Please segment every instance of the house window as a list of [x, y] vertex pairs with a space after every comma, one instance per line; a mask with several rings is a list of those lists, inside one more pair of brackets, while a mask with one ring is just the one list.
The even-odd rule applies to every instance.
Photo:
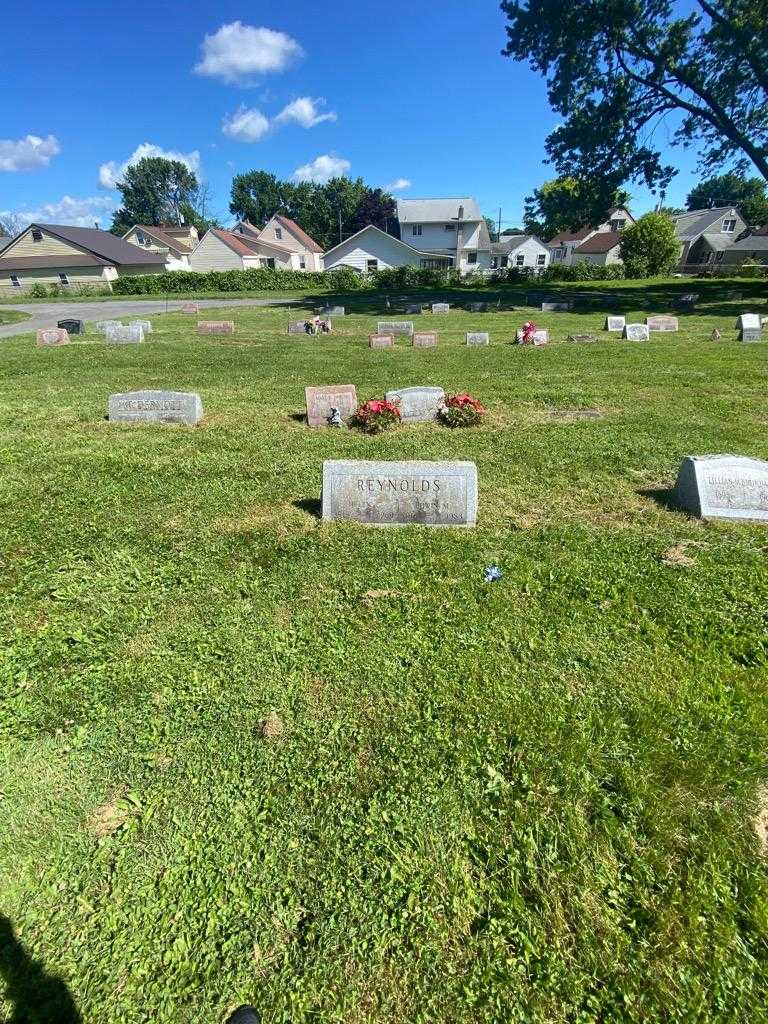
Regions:
[[366, 269], [369, 274], [378, 270], [378, 260], [374, 258], [375, 259], [368, 259], [366, 262]]
[[622, 218], [618, 219], [610, 220], [610, 230], [613, 232], [619, 232], [623, 230], [626, 225], [626, 220]]
[[504, 255], [501, 259], [501, 267], [504, 268], [508, 267], [509, 263], [509, 259], [508, 255]]
[[727, 233], [734, 233], [736, 226], [736, 218], [730, 219], [724, 219], [722, 223], [722, 232]]
[[300, 269], [305, 270], [306, 268], [306, 259], [303, 255], [299, 257], [299, 265]]
[[139, 245], [145, 245], [147, 241], [145, 234], [141, 231], [136, 231], [136, 238]]
[[537, 265], [540, 266], [544, 266], [546, 262], [546, 258], [545, 254], [538, 254], [537, 257]]
[[412, 227], [412, 232], [413, 236], [422, 236], [422, 225], [418, 224], [414, 224]]
[[275, 231], [275, 238], [279, 240], [282, 239], [282, 229], [276, 226]]
[[260, 258], [260, 266], [264, 268], [275, 269], [275, 258]]
[[718, 263], [722, 262], [724, 257], [724, 253], [721, 251], [716, 253], [715, 260]]
[[525, 257], [522, 254], [515, 257], [515, 264], [518, 268], [524, 266]]
[[59, 283], [62, 285], [69, 285], [70, 282], [66, 273], [61, 272], [58, 276], [59, 276]]
[[467, 264], [477, 264], [477, 251], [471, 251], [467, 253]]
[[561, 247], [554, 250], [552, 255], [554, 260], [560, 261], [566, 259], [567, 250], [565, 247]]
[[14, 274], [10, 274], [10, 279], [12, 287], [17, 288], [21, 288], [21, 282], [18, 276]]
[[43, 239], [43, 235], [42, 231], [33, 228], [32, 233], [32, 238], [33, 242], [41, 242]]
[[446, 261], [437, 259], [420, 259], [420, 265], [422, 269], [445, 269], [448, 264]]

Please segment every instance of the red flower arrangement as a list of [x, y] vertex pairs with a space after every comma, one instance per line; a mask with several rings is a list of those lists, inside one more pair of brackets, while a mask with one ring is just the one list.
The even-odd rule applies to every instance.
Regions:
[[449, 396], [444, 399], [439, 411], [440, 417], [443, 423], [451, 428], [475, 426], [479, 425], [486, 412], [485, 408], [479, 401], [469, 394], [463, 393]]
[[536, 333], [537, 329], [536, 325], [531, 321], [527, 321], [523, 326], [521, 333], [521, 342], [524, 344], [533, 344], [534, 337]]
[[378, 434], [400, 422], [401, 414], [397, 404], [381, 399], [373, 399], [363, 403], [358, 407], [354, 419], [354, 424], [363, 431], [370, 434]]

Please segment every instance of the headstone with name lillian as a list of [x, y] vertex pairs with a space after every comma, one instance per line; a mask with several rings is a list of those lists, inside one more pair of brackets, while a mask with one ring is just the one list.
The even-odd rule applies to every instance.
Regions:
[[679, 328], [679, 323], [678, 318], [672, 316], [660, 315], [658, 316], [646, 317], [645, 322], [651, 332], [676, 332]]
[[203, 409], [200, 394], [165, 390], [140, 390], [134, 392], [111, 394], [108, 401], [108, 417], [109, 421], [180, 424], [194, 426], [202, 419]]
[[433, 314], [445, 314], [449, 313], [450, 309], [449, 303], [438, 302], [440, 303], [432, 303], [431, 310]]
[[614, 316], [610, 315], [606, 317], [605, 330], [609, 332], [623, 332], [626, 325], [626, 318], [623, 316]]
[[355, 385], [347, 385], [335, 385], [305, 388], [305, 396], [308, 425], [315, 427], [328, 425], [332, 409], [337, 409], [343, 422], [348, 419], [355, 413], [358, 404]]
[[466, 332], [466, 345], [471, 346], [480, 346], [489, 345], [489, 332]]
[[438, 334], [435, 332], [414, 332], [412, 339], [412, 343], [413, 347], [422, 347], [420, 348], [436, 347], [438, 342]]
[[377, 334], [401, 334], [412, 335], [414, 332], [414, 326], [412, 321], [379, 321], [377, 324]]
[[673, 501], [680, 508], [702, 518], [746, 519], [768, 521], [768, 462], [756, 459], [730, 454], [685, 457], [680, 467], [673, 495]]
[[379, 333], [369, 335], [369, 348], [389, 348], [394, 346], [394, 339], [392, 334], [383, 334]]
[[140, 327], [132, 326], [125, 326], [120, 324], [108, 327], [105, 335], [107, 343], [114, 344], [133, 344], [143, 342], [144, 338], [143, 331]]
[[67, 330], [62, 328], [55, 328], [41, 329], [37, 331], [36, 342], [38, 346], [50, 347], [62, 345], [69, 343], [69, 335]]
[[234, 322], [230, 321], [199, 321], [197, 325], [197, 331], [201, 334], [234, 334]]
[[428, 422], [437, 418], [440, 405], [445, 400], [445, 393], [442, 388], [429, 386], [415, 386], [387, 391], [385, 395], [386, 400], [398, 404], [402, 422]]
[[627, 340], [638, 341], [648, 341], [650, 334], [647, 324], [629, 323], [624, 326], [623, 338]]
[[402, 525], [417, 524], [433, 526], [472, 526], [476, 523], [478, 494], [477, 471], [474, 463], [459, 461], [377, 461], [327, 460], [323, 463], [322, 516], [323, 520], [351, 520], [370, 525]]
[[86, 332], [85, 321], [78, 319], [64, 319], [57, 322], [57, 327], [61, 329], [66, 330], [69, 335], [84, 335]]

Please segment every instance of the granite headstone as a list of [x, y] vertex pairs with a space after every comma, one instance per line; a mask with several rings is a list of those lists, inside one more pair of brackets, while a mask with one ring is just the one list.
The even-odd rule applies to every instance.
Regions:
[[638, 341], [648, 341], [650, 334], [647, 324], [631, 323], [627, 323], [624, 328], [622, 337], [627, 340]]
[[440, 303], [432, 303], [431, 310], [433, 314], [446, 314], [450, 312], [450, 303], [438, 302]]
[[466, 345], [471, 346], [476, 346], [489, 345], [489, 332], [466, 332]]
[[203, 413], [202, 401], [199, 394], [164, 390], [140, 390], [134, 392], [111, 394], [108, 401], [108, 420], [120, 422], [139, 422], [181, 424], [194, 426], [202, 419]]
[[234, 322], [230, 321], [199, 321], [197, 325], [197, 331], [201, 334], [234, 334]]
[[679, 323], [678, 318], [672, 316], [660, 315], [658, 316], [646, 317], [645, 322], [651, 332], [676, 332], [679, 328]]
[[69, 335], [67, 330], [59, 327], [55, 328], [41, 329], [37, 331], [36, 342], [38, 346], [50, 347], [62, 345], [69, 343]]
[[394, 346], [394, 338], [392, 334], [371, 334], [369, 337], [369, 348], [389, 348]]
[[626, 325], [626, 318], [623, 316], [614, 316], [610, 315], [606, 317], [605, 330], [611, 332], [623, 332]]
[[328, 425], [332, 409], [338, 409], [342, 421], [349, 419], [355, 412], [358, 406], [356, 390], [354, 385], [335, 385], [305, 388], [305, 396], [308, 424], [313, 427]]
[[144, 338], [143, 331], [140, 327], [132, 326], [123, 326], [121, 323], [113, 326], [108, 327], [105, 335], [107, 343], [114, 344], [131, 344], [143, 342]]
[[768, 521], [768, 462], [756, 459], [729, 454], [704, 456], [688, 456], [683, 459], [673, 493], [673, 500], [676, 505], [698, 517], [707, 518], [747, 519]]
[[145, 335], [152, 332], [152, 325], [151, 321], [139, 319], [129, 321], [129, 326], [136, 326], [141, 327]]
[[413, 347], [421, 347], [425, 348], [432, 347], [436, 347], [438, 343], [438, 334], [435, 332], [414, 332], [412, 339], [412, 343]]
[[385, 397], [388, 402], [398, 403], [402, 422], [428, 422], [436, 419], [438, 415], [438, 410], [445, 397], [445, 392], [441, 387], [421, 386], [415, 386], [387, 391]]
[[412, 335], [414, 332], [414, 326], [412, 321], [379, 321], [377, 324], [377, 334], [401, 334]]
[[70, 336], [73, 335], [84, 335], [86, 332], [85, 321], [78, 319], [64, 319], [57, 322], [57, 327], [66, 330]]

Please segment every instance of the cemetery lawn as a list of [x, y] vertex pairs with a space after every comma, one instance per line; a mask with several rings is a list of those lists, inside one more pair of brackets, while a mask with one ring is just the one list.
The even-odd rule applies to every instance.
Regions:
[[[330, 338], [287, 337], [288, 309], [220, 309], [237, 324], [234, 337], [196, 336], [191, 317], [158, 315], [145, 345], [108, 346], [94, 333], [61, 348], [37, 349], [30, 334], [1, 343], [2, 653], [0, 684], [0, 911], [37, 967], [64, 981], [85, 1024], [213, 1024], [240, 1002], [252, 1002], [272, 1022], [554, 1024], [757, 1021], [765, 1019], [768, 990], [768, 859], [758, 837], [768, 824], [768, 526], [695, 519], [668, 507], [669, 492], [682, 455], [725, 452], [768, 457], [768, 346], [735, 341], [734, 317], [763, 305], [714, 298], [682, 316], [679, 334], [654, 334], [646, 345], [602, 333], [605, 311], [422, 315], [416, 326], [441, 332], [438, 349], [368, 350], [377, 315], [372, 309], [337, 320]], [[377, 528], [318, 521], [323, 458], [472, 459], [479, 469], [480, 499], [477, 529]], [[304, 386], [354, 382], [360, 401], [401, 385], [434, 384], [475, 395], [490, 409], [484, 426], [464, 431], [415, 424], [378, 437], [303, 424]], [[110, 424], [103, 419], [110, 392], [157, 387], [200, 392], [206, 416], [197, 429]], [[12, 984], [0, 1020], [73, 1022], [62, 1007], [35, 1018], [30, 1010], [49, 990], [19, 959], [0, 949], [0, 971]], [[552, 332], [548, 349], [503, 344], [529, 315]], [[666, 312], [637, 289], [610, 311], [631, 316]], [[491, 331], [489, 348], [463, 346], [469, 329]], [[264, 736], [261, 723], [274, 713], [284, 731]], [[566, 342], [568, 332], [596, 332], [595, 343]], [[494, 562], [502, 581], [485, 585], [482, 570]]]
[[23, 311], [0, 309], [0, 325], [9, 324], [19, 322], [29, 318], [31, 314]]

